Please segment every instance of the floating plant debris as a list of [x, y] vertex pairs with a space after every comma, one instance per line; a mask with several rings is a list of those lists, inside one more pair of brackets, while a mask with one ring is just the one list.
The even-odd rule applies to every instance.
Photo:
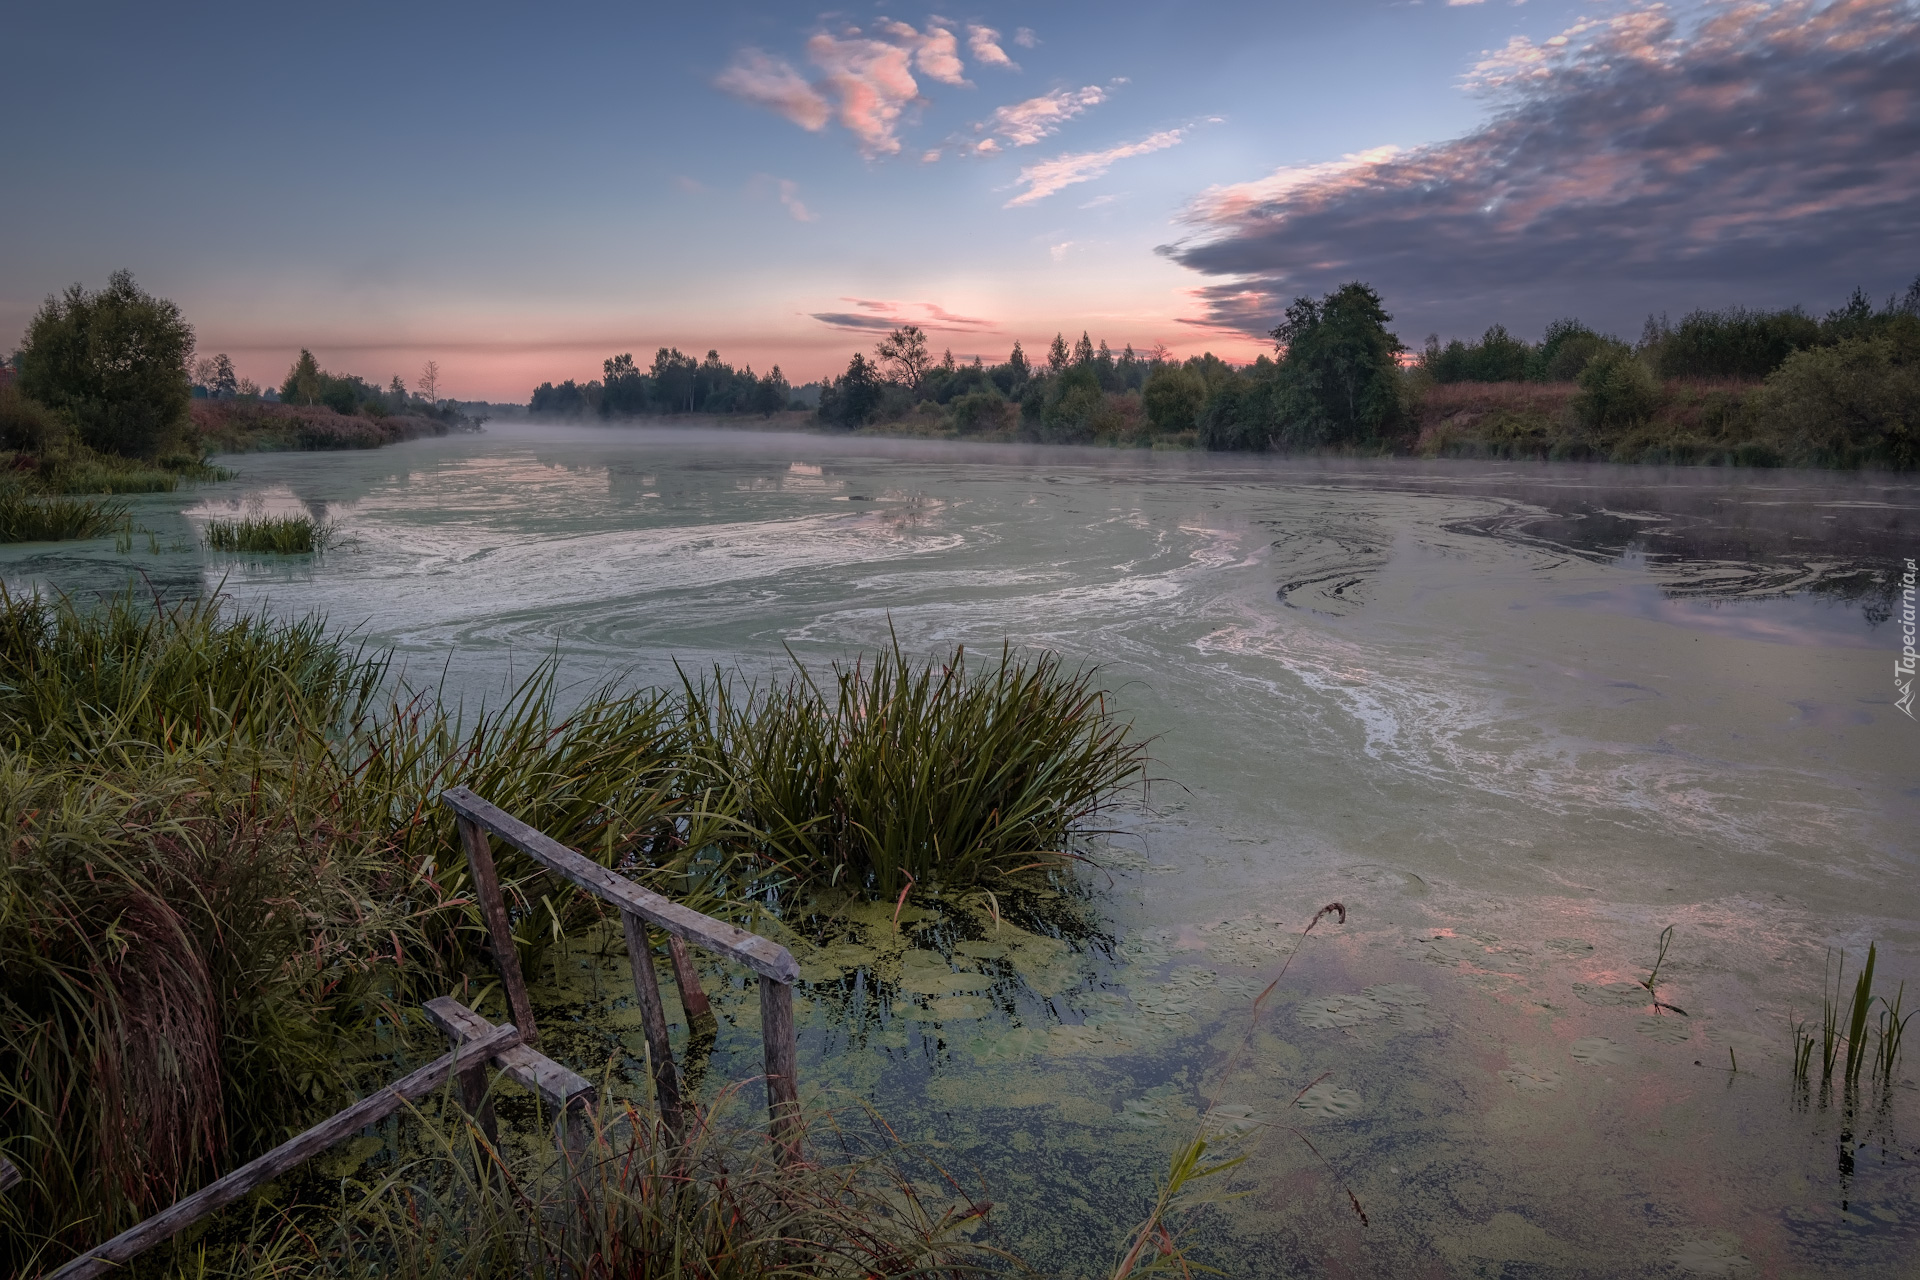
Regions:
[[1629, 1053], [1624, 1046], [1604, 1036], [1589, 1036], [1574, 1041], [1569, 1049], [1575, 1062], [1588, 1066], [1610, 1066], [1623, 1064], [1629, 1060]]
[[1386, 1017], [1392, 1011], [1390, 1006], [1367, 995], [1334, 995], [1314, 998], [1303, 1002], [1296, 1011], [1296, 1019], [1305, 1026], [1321, 1029], [1350, 1027]]
[[1363, 1105], [1362, 1097], [1357, 1091], [1322, 1081], [1313, 1085], [1303, 1092], [1295, 1102], [1295, 1106], [1317, 1119], [1344, 1119], [1359, 1113]]
[[1690, 1038], [1689, 1030], [1683, 1019], [1672, 1017], [1644, 1017], [1637, 1020], [1635, 1030], [1660, 1044], [1675, 1044], [1683, 1042]]
[[1646, 1004], [1649, 998], [1646, 990], [1640, 983], [1624, 981], [1599, 985], [1574, 983], [1573, 990], [1580, 999], [1590, 1004], [1601, 1006], [1629, 1006]]
[[1499, 1072], [1502, 1079], [1522, 1093], [1535, 1094], [1556, 1091], [1560, 1086], [1560, 1075], [1550, 1068], [1516, 1062]]

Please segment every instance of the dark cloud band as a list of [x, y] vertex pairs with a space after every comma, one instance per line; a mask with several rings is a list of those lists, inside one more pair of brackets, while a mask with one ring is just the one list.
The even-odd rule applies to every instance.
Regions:
[[1188, 210], [1192, 235], [1159, 251], [1218, 282], [1199, 288], [1208, 323], [1263, 334], [1291, 298], [1359, 277], [1381, 289], [1407, 332], [1471, 332], [1493, 320], [1533, 328], [1562, 313], [1635, 330], [1647, 310], [1836, 299], [1857, 283], [1881, 292], [1906, 283], [1920, 265], [1920, 9], [1915, 3], [1840, 2], [1718, 6], [1683, 32], [1664, 10], [1643, 10], [1576, 29], [1561, 45], [1514, 44], [1475, 71], [1502, 98], [1498, 115], [1470, 136], [1410, 151], [1385, 151], [1208, 192]]

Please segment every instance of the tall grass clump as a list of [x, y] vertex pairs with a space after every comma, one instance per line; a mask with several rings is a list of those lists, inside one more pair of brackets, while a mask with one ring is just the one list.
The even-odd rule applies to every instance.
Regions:
[[971, 663], [958, 648], [943, 661], [914, 665], [895, 645], [863, 660], [834, 666], [827, 682], [803, 670], [785, 682], [760, 691], [720, 672], [685, 684], [692, 768], [729, 799], [743, 821], [761, 837], [765, 854], [797, 881], [893, 895], [917, 884], [968, 885], [1069, 856], [1074, 835], [1144, 774], [1146, 744], [1114, 710], [1091, 669], [1068, 670], [1056, 655], [1023, 656], [1004, 649], [997, 662]]
[[306, 516], [244, 518], [235, 520], [213, 519], [206, 527], [204, 538], [209, 549], [218, 552], [270, 554], [307, 554], [324, 551], [331, 546], [335, 536], [333, 529]]
[[147, 602], [126, 592], [88, 609], [65, 597], [18, 596], [0, 585], [0, 744], [52, 766], [83, 756], [164, 757], [200, 743], [227, 748], [244, 746], [297, 754], [367, 716], [386, 676], [386, 656], [367, 653], [328, 630], [318, 617], [286, 622], [224, 611], [213, 598]]
[[101, 537], [111, 532], [127, 518], [125, 504], [66, 497], [39, 497], [17, 490], [0, 492], [0, 543], [77, 540]]

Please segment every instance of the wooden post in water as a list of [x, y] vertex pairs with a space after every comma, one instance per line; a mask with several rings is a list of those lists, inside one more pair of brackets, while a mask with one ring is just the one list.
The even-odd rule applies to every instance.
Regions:
[[797, 1044], [794, 1026], [791, 985], [763, 974], [759, 981], [765, 1068], [771, 1131], [783, 1161], [793, 1159], [798, 1153], [801, 1124], [797, 1087]]
[[457, 824], [473, 875], [475, 887], [514, 1023], [522, 1029], [524, 1044], [533, 1045], [538, 1043], [537, 1030], [491, 850], [489, 833], [479, 824], [462, 814], [457, 816]]
[[646, 921], [632, 911], [623, 911], [621, 915], [637, 997], [642, 1011], [643, 1028], [648, 1047], [657, 1098], [663, 1120], [677, 1142], [684, 1134], [680, 1084], [669, 1038], [660, 994], [658, 973], [651, 952]]
[[[690, 961], [682, 965], [682, 940], [747, 966], [758, 974], [772, 1134], [788, 1159], [797, 1153], [802, 1129], [797, 1087], [797, 1051], [792, 1010], [792, 984], [800, 974], [791, 953], [783, 946], [665, 898], [550, 838], [464, 787], [450, 787], [440, 797], [457, 813], [478, 881], [484, 864], [493, 903], [501, 902], [485, 834], [492, 833], [564, 879], [616, 906], [622, 915], [663, 1113], [679, 1116], [682, 1099], [668, 1040], [646, 930], [650, 924], [671, 935], [677, 981], [691, 1022], [707, 1003]], [[509, 937], [502, 958], [502, 972], [516, 1016], [525, 992]], [[483, 908], [494, 918], [483, 888]], [[504, 932], [504, 905], [497, 912]]]
[[714, 1035], [717, 1030], [717, 1020], [713, 1014], [685, 942], [675, 934], [667, 933], [667, 941], [674, 974], [683, 1009], [687, 1015], [689, 1034], [694, 1037]]

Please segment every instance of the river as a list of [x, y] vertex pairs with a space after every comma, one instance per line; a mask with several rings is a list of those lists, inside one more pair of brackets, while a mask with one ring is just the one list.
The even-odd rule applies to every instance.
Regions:
[[[1920, 483], [1884, 476], [1494, 463], [1331, 462], [713, 431], [513, 426], [364, 453], [243, 456], [232, 483], [136, 500], [135, 542], [0, 548], [4, 579], [82, 592], [118, 588], [132, 567], [162, 592], [222, 590], [241, 605], [328, 618], [398, 652], [409, 676], [476, 703], [551, 654], [569, 682], [675, 680], [674, 663], [773, 673], [792, 655], [821, 663], [898, 639], [909, 653], [1028, 645], [1094, 663], [1153, 744], [1156, 784], [1064, 907], [1087, 924], [1069, 947], [1031, 933], [973, 946], [981, 981], [883, 991], [819, 966], [800, 1013], [808, 1083], [866, 1100], [994, 1208], [993, 1237], [1056, 1275], [1102, 1275], [1209, 1096], [1218, 1149], [1247, 1159], [1223, 1181], [1244, 1194], [1193, 1217], [1195, 1255], [1236, 1275], [1608, 1276], [1694, 1274], [1911, 1276], [1920, 1245], [1920, 1140], [1911, 1052], [1890, 1091], [1866, 1090], [1857, 1109], [1791, 1086], [1790, 1017], [1819, 1019], [1823, 964], [1844, 947], [1850, 974], [1877, 940], [1881, 991], [1920, 981], [1920, 725], [1896, 706], [1902, 571], [1920, 551]], [[208, 516], [246, 510], [324, 516], [343, 540], [319, 560], [270, 565], [201, 552], [195, 531]], [[756, 1038], [750, 1004], [723, 991], [726, 1026], [712, 1078], [749, 1070]], [[584, 989], [583, 1046], [638, 1042], [623, 1006]], [[1346, 908], [1315, 926], [1250, 1034], [1251, 1005], [1321, 905]], [[911, 971], [885, 920], [857, 936]], [[1653, 1007], [1642, 989], [1672, 925], [1656, 995], [1685, 1015]]]

